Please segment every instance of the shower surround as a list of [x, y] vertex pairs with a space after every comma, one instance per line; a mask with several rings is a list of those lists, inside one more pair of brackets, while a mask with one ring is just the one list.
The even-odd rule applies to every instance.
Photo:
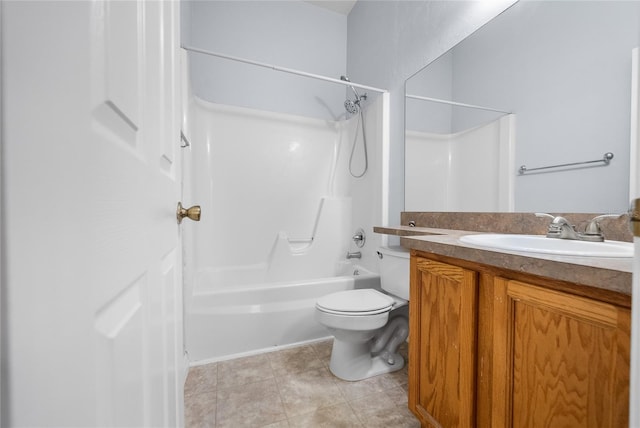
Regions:
[[[185, 341], [191, 362], [198, 364], [321, 338], [329, 335], [313, 318], [315, 299], [330, 292], [364, 286], [378, 286], [376, 250], [381, 241], [371, 233], [373, 225], [384, 221], [380, 190], [385, 176], [382, 162], [387, 93], [366, 101], [364, 108], [369, 170], [361, 179], [354, 179], [349, 173], [349, 159], [358, 123], [356, 115], [347, 120], [325, 120], [210, 103], [194, 97], [186, 104], [187, 132], [191, 145], [185, 153], [185, 187], [190, 199], [202, 205], [202, 221], [185, 229]], [[362, 132], [360, 128], [352, 168], [357, 173], [364, 168]], [[359, 226], [369, 233], [364, 249], [356, 248], [351, 237]], [[357, 265], [346, 259], [347, 251], [363, 252]]]

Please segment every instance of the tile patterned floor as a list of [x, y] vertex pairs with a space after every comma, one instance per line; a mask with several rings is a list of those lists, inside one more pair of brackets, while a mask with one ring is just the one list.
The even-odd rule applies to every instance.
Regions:
[[[186, 428], [225, 427], [311, 428], [316, 427], [338, 428], [371, 427], [417, 427], [421, 426], [407, 408], [407, 369], [355, 382], [343, 381], [332, 375], [328, 369], [332, 341], [323, 341], [294, 348], [190, 368], [185, 388]], [[405, 343], [400, 352], [406, 358], [407, 351]]]

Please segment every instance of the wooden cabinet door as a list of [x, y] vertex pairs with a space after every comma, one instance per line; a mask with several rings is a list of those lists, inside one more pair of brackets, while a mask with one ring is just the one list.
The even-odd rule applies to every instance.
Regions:
[[630, 313], [628, 309], [516, 281], [496, 278], [494, 282], [493, 359], [492, 427], [622, 427], [628, 424]]
[[475, 425], [475, 411], [477, 292], [476, 272], [418, 257], [412, 257], [411, 264], [409, 384], [409, 407], [425, 427], [470, 427]]

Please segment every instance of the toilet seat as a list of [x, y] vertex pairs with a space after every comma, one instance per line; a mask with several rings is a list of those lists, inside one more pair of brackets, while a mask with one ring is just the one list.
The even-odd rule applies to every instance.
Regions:
[[357, 289], [355, 290], [350, 290], [334, 293], [324, 296], [317, 300], [316, 307], [320, 311], [332, 314], [350, 316], [363, 316], [381, 314], [391, 310], [395, 301], [392, 297], [372, 289]]

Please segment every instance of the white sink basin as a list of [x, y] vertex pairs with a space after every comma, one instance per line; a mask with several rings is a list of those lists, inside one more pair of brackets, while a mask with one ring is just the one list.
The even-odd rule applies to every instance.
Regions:
[[478, 234], [476, 235], [466, 235], [459, 238], [460, 242], [488, 248], [570, 256], [593, 257], [633, 257], [634, 251], [633, 243], [617, 241], [594, 242], [549, 238], [543, 235], [494, 234]]

